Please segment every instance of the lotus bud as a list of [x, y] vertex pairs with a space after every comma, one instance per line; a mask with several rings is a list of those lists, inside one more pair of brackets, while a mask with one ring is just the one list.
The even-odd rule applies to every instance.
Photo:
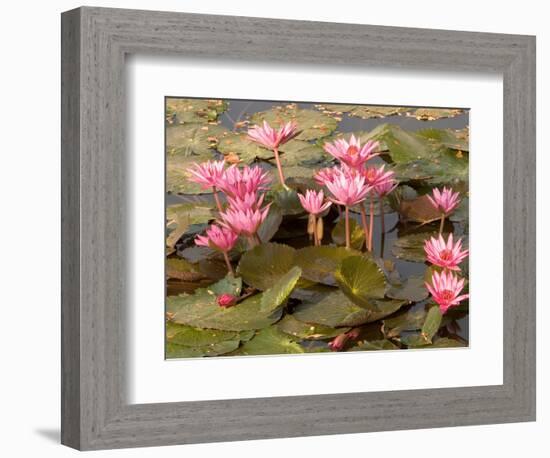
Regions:
[[224, 294], [219, 295], [216, 300], [218, 305], [221, 307], [226, 308], [231, 307], [235, 305], [237, 300], [237, 297], [231, 294], [224, 293]]

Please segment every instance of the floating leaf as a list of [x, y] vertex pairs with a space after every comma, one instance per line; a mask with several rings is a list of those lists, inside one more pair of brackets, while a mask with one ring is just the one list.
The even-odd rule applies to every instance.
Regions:
[[420, 310], [409, 310], [401, 312], [394, 317], [383, 320], [383, 332], [386, 337], [396, 337], [405, 331], [416, 331], [421, 329], [427, 316], [426, 310], [422, 309]]
[[166, 190], [171, 193], [178, 194], [193, 194], [210, 193], [212, 192], [210, 188], [205, 190], [200, 185], [189, 180], [191, 175], [187, 170], [195, 163], [199, 163], [213, 159], [213, 156], [200, 156], [193, 155], [189, 156], [168, 156], [166, 164]]
[[191, 99], [167, 98], [166, 103], [167, 115], [173, 118], [174, 124], [193, 123], [203, 123], [215, 121], [220, 113], [224, 112], [227, 108], [228, 103], [222, 100]]
[[391, 298], [396, 299], [402, 299], [411, 302], [418, 302], [427, 298], [429, 294], [424, 284], [424, 278], [411, 276], [405, 280], [402, 284], [394, 285], [387, 291], [386, 295]]
[[467, 152], [469, 151], [469, 147], [468, 134], [464, 135], [463, 132], [450, 129], [424, 129], [416, 132], [417, 134], [423, 137], [433, 141], [433, 142], [450, 149]]
[[328, 159], [327, 155], [321, 147], [316, 144], [313, 144], [303, 140], [293, 139], [280, 146], [280, 155], [281, 163], [284, 167], [289, 166], [295, 166], [299, 165], [306, 166], [316, 165]]
[[275, 157], [273, 151], [262, 147], [258, 144], [248, 139], [247, 134], [245, 133], [230, 133], [221, 139], [220, 140], [217, 149], [226, 156], [236, 155], [243, 163], [248, 164], [252, 163], [257, 158], [270, 159], [268, 158]]
[[168, 222], [173, 221], [179, 221], [185, 218], [188, 224], [200, 224], [207, 223], [216, 217], [215, 216], [212, 211], [212, 207], [208, 206], [202, 206], [197, 204], [185, 203], [167, 206], [166, 211]]
[[316, 302], [304, 302], [296, 307], [293, 314], [295, 318], [301, 321], [309, 323], [319, 324], [331, 327], [336, 327], [345, 326], [350, 327], [357, 326], [379, 320], [397, 311], [404, 303], [404, 301], [390, 300], [375, 300], [375, 307], [378, 311], [360, 307], [352, 302], [339, 290], [324, 295], [323, 298]]
[[221, 138], [228, 135], [229, 131], [224, 127], [216, 125], [209, 125], [185, 124], [183, 125], [171, 126], [166, 129], [166, 151], [168, 156], [177, 155], [181, 155], [187, 157], [193, 155], [203, 156], [212, 154]]
[[403, 107], [381, 106], [373, 106], [367, 105], [365, 106], [357, 106], [349, 111], [349, 116], [362, 118], [363, 119], [380, 118], [397, 115], [406, 112], [410, 109]]
[[321, 104], [316, 106], [319, 109], [328, 111], [332, 113], [345, 113], [350, 111], [357, 107], [357, 105], [334, 104], [333, 104]]
[[[362, 227], [355, 220], [350, 218], [350, 237], [351, 247], [357, 250], [361, 249], [365, 242], [365, 234]], [[345, 245], [345, 218], [340, 218], [337, 222], [333, 229], [331, 234], [333, 240], [336, 244], [341, 246]]]
[[323, 245], [325, 246], [310, 247], [302, 248], [296, 252], [296, 264], [302, 268], [304, 278], [312, 281], [329, 285], [336, 285], [336, 281], [334, 277], [334, 273], [342, 260], [350, 256], [362, 254], [356, 250], [333, 246]]
[[286, 315], [281, 321], [276, 324], [279, 330], [296, 338], [303, 340], [319, 340], [332, 338], [350, 330], [350, 328], [336, 328], [315, 324], [311, 324], [303, 322], [295, 318], [294, 315]]
[[271, 326], [271, 327], [261, 330], [256, 336], [246, 343], [236, 352], [233, 354], [242, 355], [263, 355], [304, 353], [304, 349], [299, 344], [294, 342], [288, 335], [278, 330], [276, 326]]
[[427, 195], [423, 195], [413, 200], [402, 200], [398, 209], [399, 214], [404, 220], [417, 222], [425, 224], [435, 221], [441, 218], [441, 213], [431, 203]]
[[446, 337], [438, 337], [440, 338], [435, 338], [433, 342], [429, 347], [432, 348], [446, 348], [465, 347], [468, 345], [467, 344], [459, 340]]
[[239, 296], [241, 292], [242, 286], [242, 279], [239, 277], [235, 277], [229, 273], [225, 278], [221, 280], [210, 286], [209, 290], [216, 295], [229, 294], [235, 296]]
[[296, 105], [290, 105], [283, 107], [275, 107], [270, 110], [256, 113], [252, 115], [250, 119], [251, 123], [258, 125], [262, 124], [265, 119], [272, 127], [278, 127], [289, 121], [296, 121], [300, 132], [296, 138], [300, 140], [311, 140], [327, 136], [337, 128], [337, 121], [331, 117], [325, 114], [315, 110], [303, 109], [297, 108]]
[[286, 245], [274, 243], [263, 243], [244, 253], [240, 260], [238, 268], [238, 272], [247, 284], [261, 290], [265, 290], [271, 287], [295, 265], [295, 256], [296, 250]]
[[424, 250], [424, 242], [432, 236], [436, 236], [436, 233], [418, 233], [399, 237], [394, 243], [392, 249], [392, 253], [396, 258], [413, 262], [425, 262], [426, 258]]
[[186, 281], [196, 281], [204, 278], [204, 275], [200, 273], [196, 267], [184, 259], [180, 258], [166, 258], [166, 277]]
[[237, 349], [240, 344], [240, 340], [230, 340], [208, 345], [197, 347], [186, 346], [173, 343], [166, 343], [166, 359], [183, 358], [214, 356], [218, 356], [229, 353]]
[[419, 120], [426, 121], [431, 121], [444, 118], [451, 118], [461, 114], [465, 111], [460, 109], [444, 108], [419, 108], [407, 114], [409, 116], [414, 117]]
[[439, 306], [432, 306], [428, 311], [425, 321], [422, 327], [421, 332], [422, 336], [431, 343], [433, 337], [437, 332], [441, 324], [442, 319], [442, 315]]
[[[343, 260], [335, 273], [335, 277], [341, 289], [350, 300], [361, 307], [367, 308], [372, 310], [375, 304], [371, 299], [378, 298], [383, 298], [386, 290], [386, 284], [385, 275], [373, 260], [360, 256], [352, 256]], [[375, 307], [374, 311], [379, 311]]]
[[177, 324], [167, 321], [166, 326], [166, 338], [168, 343], [173, 343], [179, 345], [200, 347], [214, 344], [229, 340], [234, 340], [239, 339], [239, 333], [235, 332], [196, 328], [189, 326]]
[[269, 242], [273, 237], [276, 233], [283, 220], [283, 216], [282, 212], [276, 205], [272, 205], [270, 208], [267, 216], [260, 226], [257, 232], [258, 236], [262, 242]]
[[406, 131], [397, 125], [386, 124], [378, 127], [379, 131], [375, 136], [375, 139], [380, 140], [384, 142], [392, 160], [397, 163], [408, 163], [415, 160], [432, 157], [435, 153], [433, 147], [429, 141], [413, 132]]
[[409, 348], [424, 347], [430, 345], [431, 341], [426, 338], [426, 336], [421, 333], [409, 333], [411, 334], [406, 334], [401, 337], [401, 343], [409, 347]]
[[269, 289], [264, 292], [261, 302], [261, 312], [271, 312], [275, 310], [288, 299], [289, 296], [301, 275], [301, 269], [296, 266], [292, 268], [284, 275]]
[[192, 295], [171, 296], [167, 298], [167, 309], [173, 323], [186, 324], [194, 327], [225, 330], [230, 331], [239, 331], [261, 329], [279, 320], [282, 312], [280, 309], [274, 312], [261, 312], [260, 307], [263, 294], [257, 294], [230, 308], [221, 308], [216, 301], [216, 294], [210, 289], [199, 289]]
[[397, 350], [400, 348], [389, 340], [385, 339], [369, 341], [364, 341], [353, 347], [348, 351], [365, 351], [386, 350]]
[[268, 196], [281, 211], [283, 215], [299, 215], [304, 213], [305, 211], [302, 207], [296, 191], [293, 189], [284, 189], [281, 187], [268, 191]]

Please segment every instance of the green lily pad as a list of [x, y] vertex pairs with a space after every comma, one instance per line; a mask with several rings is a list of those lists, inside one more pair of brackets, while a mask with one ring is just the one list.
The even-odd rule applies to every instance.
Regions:
[[426, 258], [424, 247], [424, 242], [432, 236], [438, 235], [435, 233], [418, 233], [416, 234], [412, 234], [400, 237], [394, 242], [392, 249], [392, 253], [396, 258], [413, 262], [425, 262]]
[[295, 265], [295, 249], [286, 245], [274, 243], [263, 243], [244, 253], [240, 260], [238, 268], [238, 272], [247, 284], [261, 290], [266, 290], [270, 288]]
[[229, 340], [208, 345], [197, 347], [180, 345], [173, 343], [167, 343], [165, 350], [167, 359], [201, 357], [207, 357], [218, 356], [229, 353], [237, 349], [240, 344], [240, 340], [236, 339], [237, 340]]
[[[350, 237], [351, 247], [357, 250], [361, 249], [365, 242], [365, 234], [360, 224], [358, 224], [356, 220], [350, 218]], [[341, 246], [345, 245], [345, 218], [340, 218], [337, 222], [332, 231], [332, 239], [337, 245]]]
[[[280, 159], [283, 167], [300, 165], [305, 166], [316, 166], [329, 158], [322, 148], [318, 145], [303, 140], [293, 139], [280, 146]], [[271, 160], [275, 165], [275, 159]]]
[[383, 320], [383, 331], [385, 336], [389, 338], [399, 336], [402, 332], [411, 331], [416, 331], [421, 329], [426, 319], [426, 310], [422, 309], [420, 310], [410, 310], [400, 311], [396, 316]]
[[177, 155], [187, 156], [196, 155], [207, 155], [212, 154], [221, 138], [229, 134], [228, 130], [222, 126], [214, 125], [183, 124], [166, 128], [166, 151], [168, 156]]
[[200, 163], [205, 161], [214, 159], [214, 157], [202, 155], [202, 156], [191, 155], [189, 156], [177, 155], [175, 156], [168, 156], [166, 163], [166, 191], [175, 194], [195, 194], [210, 193], [212, 192], [211, 188], [203, 189], [200, 185], [189, 180], [191, 175], [187, 170], [195, 163]]
[[[317, 169], [311, 167], [307, 167], [298, 165], [296, 166], [288, 166], [283, 169], [285, 180], [293, 179], [308, 178], [312, 178]], [[277, 180], [274, 175], [273, 181]]]
[[264, 292], [261, 302], [261, 312], [272, 312], [287, 300], [292, 291], [296, 285], [301, 275], [301, 270], [299, 267], [293, 266], [286, 274], [279, 278], [277, 282], [269, 289]]
[[304, 278], [316, 282], [332, 286], [336, 285], [336, 280], [333, 275], [341, 262], [346, 258], [362, 254], [355, 250], [342, 247], [323, 245], [325, 246], [308, 247], [300, 249], [296, 253], [296, 264], [302, 268]]
[[268, 214], [265, 219], [260, 226], [257, 233], [258, 236], [262, 242], [269, 242], [273, 237], [276, 233], [280, 226], [283, 220], [283, 214], [281, 210], [276, 205], [272, 205], [269, 210]]
[[283, 215], [299, 215], [305, 213], [305, 211], [302, 206], [298, 197], [296, 190], [292, 189], [283, 189], [282, 187], [278, 187], [269, 191], [268, 192], [268, 198], [279, 208]]
[[219, 281], [209, 287], [209, 291], [217, 295], [226, 294], [230, 294], [235, 296], [239, 296], [241, 292], [242, 288], [242, 279], [239, 277], [235, 277], [229, 273], [226, 277]]
[[228, 104], [223, 100], [191, 99], [166, 98], [166, 106], [167, 116], [172, 117], [175, 124], [194, 123], [205, 123], [215, 121], [221, 113], [227, 109]]
[[419, 108], [407, 114], [409, 116], [414, 117], [419, 120], [427, 121], [431, 121], [440, 119], [445, 118], [451, 118], [461, 114], [465, 111], [460, 109], [444, 108]]
[[361, 119], [382, 118], [392, 116], [407, 112], [410, 109], [403, 107], [379, 106], [357, 106], [349, 111], [349, 116], [363, 118]]
[[335, 273], [335, 277], [341, 289], [350, 300], [361, 307], [370, 309], [375, 311], [379, 311], [372, 308], [375, 304], [371, 299], [379, 299], [384, 297], [386, 288], [386, 281], [384, 273], [373, 260], [362, 256], [352, 256], [343, 260]]
[[248, 139], [247, 134], [245, 133], [230, 133], [222, 138], [221, 138], [217, 146], [218, 151], [219, 151], [226, 156], [237, 156], [239, 160], [246, 164], [250, 164], [258, 158], [267, 159], [274, 157], [273, 151], [262, 147], [258, 144]]
[[346, 113], [352, 110], [358, 106], [356, 105], [334, 104], [320, 104], [316, 106], [316, 107], [321, 110], [327, 111], [331, 113]]
[[378, 126], [378, 131], [374, 137], [375, 139], [383, 141], [387, 149], [392, 160], [397, 163], [408, 163], [415, 160], [432, 157], [435, 153], [432, 144], [425, 138], [420, 136], [413, 132], [407, 131], [396, 125], [387, 124]]
[[204, 276], [197, 268], [197, 267], [190, 263], [186, 260], [181, 258], [166, 258], [166, 276], [169, 278], [192, 282], [197, 281], [204, 278]]
[[311, 140], [328, 136], [337, 126], [337, 121], [330, 116], [321, 112], [315, 110], [303, 109], [298, 108], [294, 105], [288, 105], [284, 107], [275, 107], [270, 110], [253, 114], [250, 119], [252, 124], [261, 125], [265, 119], [271, 127], [276, 128], [289, 121], [296, 121], [300, 133], [295, 138], [299, 140]]
[[446, 337], [438, 337], [440, 338], [435, 338], [432, 344], [427, 347], [434, 348], [448, 348], [465, 347], [468, 345], [463, 342], [456, 339], [454, 339]]
[[195, 327], [231, 331], [238, 331], [262, 329], [277, 321], [281, 318], [282, 310], [279, 309], [273, 312], [261, 312], [261, 305], [263, 294], [257, 294], [229, 308], [224, 308], [217, 305], [215, 293], [209, 288], [197, 290], [193, 295], [172, 296], [167, 298], [167, 310], [170, 314], [170, 318], [174, 323], [185, 324]]
[[402, 299], [411, 302], [418, 302], [427, 298], [429, 294], [424, 284], [424, 277], [419, 277], [411, 276], [398, 285], [394, 285], [387, 291], [386, 295], [391, 298], [396, 299]]
[[349, 351], [365, 351], [386, 350], [396, 350], [400, 349], [399, 347], [389, 340], [385, 339], [380, 339], [382, 340], [366, 341], [360, 342], [359, 344], [349, 349]]
[[421, 333], [412, 333], [401, 336], [400, 340], [402, 344], [406, 345], [407, 347], [412, 348], [425, 347], [431, 344], [431, 340], [429, 340], [426, 336]]
[[239, 333], [235, 332], [195, 328], [189, 326], [177, 324], [167, 321], [166, 326], [166, 339], [168, 343], [173, 343], [179, 345], [198, 347], [205, 346], [229, 340], [234, 340], [239, 339]]
[[442, 315], [439, 306], [435, 305], [428, 309], [426, 318], [421, 330], [421, 335], [425, 338], [431, 343], [432, 339], [439, 329], [441, 324], [442, 319]]
[[353, 327], [379, 320], [397, 311], [404, 303], [404, 301], [392, 300], [372, 300], [376, 303], [371, 309], [363, 308], [351, 302], [343, 292], [339, 290], [324, 295], [324, 297], [316, 302], [305, 302], [297, 306], [294, 311], [293, 316], [300, 321], [332, 327], [342, 327], [340, 326]]
[[294, 315], [287, 315], [276, 325], [279, 330], [294, 337], [301, 340], [319, 340], [330, 339], [350, 330], [350, 328], [336, 328], [315, 324], [311, 324], [303, 322], [295, 318]]
[[427, 195], [423, 195], [412, 200], [401, 200], [398, 210], [401, 217], [406, 220], [425, 224], [441, 219], [441, 213], [431, 203]]
[[449, 129], [425, 129], [417, 131], [417, 135], [431, 140], [435, 143], [450, 149], [468, 152], [469, 150], [469, 145], [468, 136], [461, 131]]
[[238, 355], [262, 355], [285, 354], [293, 354], [304, 353], [304, 349], [302, 347], [286, 334], [278, 330], [277, 326], [271, 326], [258, 332], [256, 336], [242, 346], [238, 351], [233, 354]]
[[179, 221], [185, 218], [189, 225], [194, 224], [200, 224], [207, 223], [216, 217], [215, 216], [210, 206], [204, 206], [188, 203], [184, 203], [180, 204], [172, 205], [166, 207], [166, 213], [168, 221]]

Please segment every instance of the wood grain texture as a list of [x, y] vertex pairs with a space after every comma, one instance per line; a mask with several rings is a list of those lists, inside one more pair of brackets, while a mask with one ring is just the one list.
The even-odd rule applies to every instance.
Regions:
[[[535, 419], [535, 38], [524, 36], [220, 16], [94, 8], [83, 8], [62, 14], [62, 165], [63, 171], [62, 222], [62, 354], [62, 443], [81, 450], [300, 436], [525, 421]], [[493, 386], [235, 400], [139, 405], [129, 405], [126, 400], [125, 323], [127, 273], [125, 240], [127, 189], [126, 176], [124, 58], [130, 53], [171, 54], [185, 57], [277, 63], [349, 66], [350, 71], [373, 66], [454, 71], [499, 72], [504, 76], [504, 347], [504, 385]]]

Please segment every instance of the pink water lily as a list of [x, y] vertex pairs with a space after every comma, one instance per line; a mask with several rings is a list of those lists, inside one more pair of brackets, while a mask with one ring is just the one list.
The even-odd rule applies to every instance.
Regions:
[[343, 170], [339, 169], [335, 169], [331, 180], [326, 182], [325, 185], [333, 196], [332, 201], [340, 205], [349, 206], [355, 205], [364, 200], [371, 188], [366, 182], [365, 178], [358, 174], [354, 175]]
[[314, 177], [315, 182], [321, 186], [325, 186], [327, 182], [333, 181], [334, 177], [334, 176], [337, 171], [337, 167], [329, 167], [318, 170], [315, 174]]
[[220, 186], [223, 180], [225, 173], [225, 160], [221, 160], [217, 161], [207, 161], [200, 164], [194, 164], [186, 170], [191, 174], [189, 180], [200, 184], [202, 189], [205, 190], [212, 187], [214, 197], [219, 211], [222, 211], [222, 206], [217, 193], [217, 190]]
[[305, 195], [298, 193], [298, 197], [302, 206], [307, 212], [312, 214], [316, 216], [322, 213], [326, 210], [331, 206], [332, 202], [325, 200], [324, 192], [322, 190], [317, 192], [314, 190], [307, 189]]
[[381, 186], [393, 180], [394, 176], [395, 175], [393, 171], [385, 171], [385, 165], [378, 167], [368, 167], [362, 170], [361, 173], [364, 177], [367, 184], [374, 188], [376, 190], [376, 186]]
[[267, 216], [271, 203], [262, 208], [228, 208], [221, 215], [224, 225], [232, 229], [236, 233], [248, 237], [255, 237], [258, 229]]
[[298, 134], [297, 124], [293, 121], [290, 121], [284, 124], [278, 129], [273, 128], [264, 120], [262, 126], [255, 126], [248, 130], [248, 138], [253, 141], [269, 149], [273, 150], [276, 162], [280, 183], [286, 188], [284, 176], [278, 150], [279, 146], [287, 142]]
[[230, 197], [244, 198], [247, 194], [256, 193], [259, 191], [266, 190], [271, 181], [268, 172], [263, 170], [259, 167], [247, 167], [239, 168], [235, 166], [227, 168], [219, 182], [219, 188]]
[[379, 143], [375, 141], [368, 141], [363, 145], [361, 145], [361, 141], [352, 134], [348, 143], [345, 139], [338, 139], [331, 143], [328, 142], [324, 144], [324, 150], [340, 161], [351, 167], [357, 168], [369, 160], [378, 155], [379, 154], [373, 152], [378, 148]]
[[469, 250], [462, 250], [462, 241], [460, 238], [455, 244], [453, 240], [453, 234], [450, 233], [446, 242], [441, 234], [437, 239], [433, 237], [425, 241], [424, 249], [427, 257], [428, 262], [443, 268], [456, 271], [460, 271], [459, 264], [469, 255]]
[[280, 126], [279, 129], [274, 129], [264, 120], [262, 126], [254, 126], [248, 130], [248, 138], [253, 141], [271, 150], [278, 148], [280, 145], [285, 143], [294, 137], [298, 134], [297, 124], [293, 121], [290, 121]]
[[398, 186], [398, 182], [395, 178], [395, 174], [393, 171], [389, 171], [390, 175], [387, 178], [383, 183], [377, 184], [374, 187], [374, 191], [379, 197], [383, 197], [389, 194]]
[[333, 351], [339, 351], [343, 350], [348, 340], [353, 339], [357, 339], [360, 334], [360, 329], [356, 328], [346, 333], [341, 334], [336, 337], [330, 342], [328, 343], [328, 347]]
[[247, 193], [241, 196], [231, 197], [227, 198], [230, 208], [241, 211], [245, 211], [249, 209], [256, 209], [260, 208], [263, 202], [265, 195], [263, 194], [259, 195], [256, 193]]
[[461, 301], [466, 299], [470, 296], [467, 294], [460, 295], [461, 292], [464, 286], [464, 279], [459, 279], [455, 274], [447, 270], [445, 270], [440, 273], [435, 270], [432, 275], [431, 283], [425, 281], [425, 285], [435, 301], [439, 305], [442, 315], [451, 307], [459, 305]]
[[228, 308], [234, 306], [236, 303], [238, 298], [231, 294], [225, 293], [218, 296], [217, 295], [216, 301], [219, 306], [224, 308]]
[[453, 192], [452, 188], [446, 188], [445, 186], [441, 192], [438, 188], [433, 189], [432, 194], [427, 196], [432, 205], [441, 212], [448, 216], [457, 206], [460, 202], [459, 196], [459, 192]]
[[223, 253], [226, 264], [229, 272], [233, 274], [233, 270], [227, 253], [235, 246], [239, 235], [229, 227], [220, 226], [213, 224], [206, 230], [206, 235], [198, 235], [195, 239], [195, 244], [198, 246], [208, 247]]
[[439, 233], [441, 234], [443, 231], [445, 219], [460, 203], [459, 194], [458, 192], [453, 192], [452, 188], [444, 187], [441, 192], [438, 188], [434, 188], [431, 197], [429, 194], [427, 197], [430, 202], [441, 214], [441, 219]]

